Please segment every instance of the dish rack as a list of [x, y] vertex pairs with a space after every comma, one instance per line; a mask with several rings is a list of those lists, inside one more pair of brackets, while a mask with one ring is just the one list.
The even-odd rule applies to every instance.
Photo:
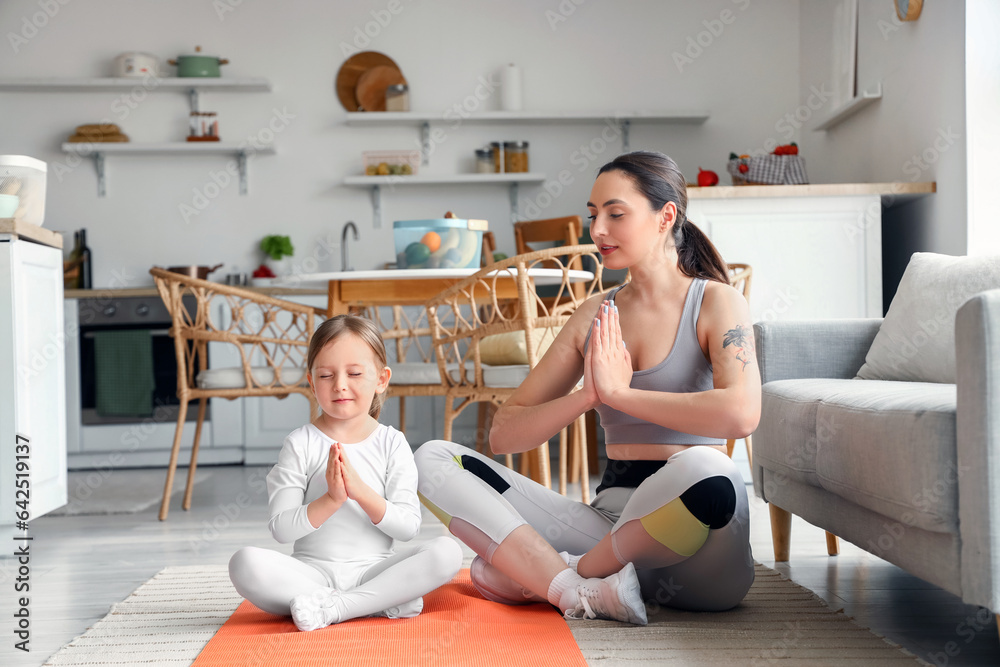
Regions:
[[19, 155], [0, 155], [0, 218], [10, 218], [16, 221], [42, 227], [44, 221], [47, 167], [45, 162], [31, 157]]
[[391, 151], [385, 150], [383, 151], [366, 151], [362, 153], [364, 173], [369, 176], [410, 175], [416, 175], [422, 158], [419, 150], [401, 150]]

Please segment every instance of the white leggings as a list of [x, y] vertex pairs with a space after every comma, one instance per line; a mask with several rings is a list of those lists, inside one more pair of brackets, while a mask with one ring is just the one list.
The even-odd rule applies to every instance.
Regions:
[[659, 470], [645, 478], [636, 488], [613, 487], [602, 490], [590, 506], [563, 496], [462, 445], [444, 441], [430, 441], [415, 452], [421, 500], [458, 537], [489, 564], [498, 545], [517, 527], [530, 524], [554, 549], [577, 555], [586, 553], [609, 533], [619, 563], [634, 562], [644, 597], [649, 602], [682, 609], [717, 611], [731, 608], [742, 600], [753, 581], [754, 571], [749, 541], [749, 510], [744, 481], [728, 456], [710, 447], [693, 447], [672, 456]]
[[[356, 585], [345, 591], [342, 597], [347, 613], [342, 620], [372, 615], [415, 600], [450, 581], [461, 566], [462, 554], [460, 546], [449, 537], [438, 537], [419, 545], [398, 550], [395, 554], [359, 570]], [[290, 615], [290, 602], [294, 597], [325, 587], [336, 587], [328, 571], [339, 566], [335, 563], [312, 564], [272, 550], [245, 546], [235, 553], [229, 564], [230, 578], [238, 593], [263, 611], [278, 615]]]

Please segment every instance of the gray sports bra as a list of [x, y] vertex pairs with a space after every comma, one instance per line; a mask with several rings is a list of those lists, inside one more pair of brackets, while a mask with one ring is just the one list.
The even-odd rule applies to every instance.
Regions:
[[[713, 374], [711, 365], [706, 359], [699, 343], [696, 326], [702, 303], [707, 280], [695, 278], [690, 285], [673, 346], [665, 359], [651, 368], [633, 372], [630, 386], [637, 389], [679, 393], [705, 391], [713, 388]], [[605, 444], [662, 444], [717, 445], [725, 444], [725, 440], [683, 433], [639, 419], [601, 404], [597, 408], [605, 435]], [[613, 303], [616, 295], [623, 285], [610, 292], [608, 299]], [[584, 346], [586, 351], [590, 336], [589, 332]]]

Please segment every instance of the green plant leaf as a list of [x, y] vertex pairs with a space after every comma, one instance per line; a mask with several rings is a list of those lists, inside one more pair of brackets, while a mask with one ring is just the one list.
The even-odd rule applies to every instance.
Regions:
[[294, 248], [288, 235], [268, 235], [261, 240], [260, 249], [272, 259], [277, 261], [286, 256], [292, 256], [294, 253]]

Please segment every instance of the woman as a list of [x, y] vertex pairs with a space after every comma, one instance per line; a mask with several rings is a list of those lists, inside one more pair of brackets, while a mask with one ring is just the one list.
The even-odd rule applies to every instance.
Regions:
[[747, 305], [742, 295], [728, 284], [726, 265], [705, 235], [686, 219], [686, 182], [674, 161], [659, 152], [635, 152], [620, 156], [600, 169], [588, 203], [591, 235], [608, 269], [630, 269], [631, 282], [582, 304], [520, 387], [495, 416], [489, 439], [494, 453], [524, 452], [546, 440], [587, 410], [597, 408], [605, 431], [608, 463], [594, 501], [589, 506], [565, 498], [460, 445], [441, 441], [428, 442], [416, 452], [421, 499], [478, 555], [471, 568], [474, 583], [487, 598], [508, 603], [547, 599], [571, 617], [600, 617], [645, 624], [645, 603], [695, 610], [724, 610], [739, 604], [753, 581], [746, 485], [724, 450], [725, 439], [745, 437], [756, 428], [760, 411], [760, 384]]

